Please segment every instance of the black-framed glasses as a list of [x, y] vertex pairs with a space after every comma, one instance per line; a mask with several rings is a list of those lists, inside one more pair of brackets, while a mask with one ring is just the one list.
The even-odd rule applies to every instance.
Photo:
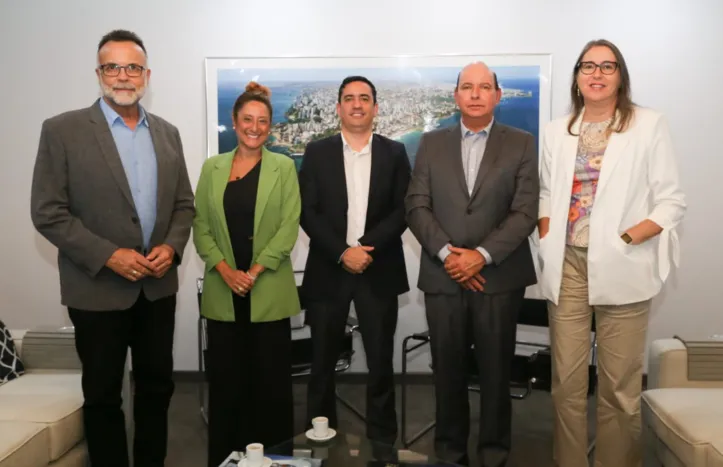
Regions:
[[606, 75], [614, 74], [618, 67], [618, 63], [610, 61], [604, 61], [600, 64], [590, 61], [586, 61], [578, 63], [578, 68], [580, 72], [587, 75], [591, 75], [595, 72], [596, 68], [600, 68], [601, 72]]
[[116, 77], [120, 75], [121, 70], [125, 69], [126, 75], [129, 77], [139, 77], [142, 75], [146, 68], [140, 65], [136, 64], [131, 64], [124, 66], [119, 65], [114, 63], [107, 63], [100, 65], [98, 67], [105, 76], [112, 77]]

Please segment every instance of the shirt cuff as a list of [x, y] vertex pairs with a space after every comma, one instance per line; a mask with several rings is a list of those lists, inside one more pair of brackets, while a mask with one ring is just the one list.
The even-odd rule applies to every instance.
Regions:
[[342, 259], [344, 255], [349, 248], [348, 248], [343, 251], [343, 252], [340, 256], [338, 260], [338, 264], [341, 264], [342, 263]]
[[440, 260], [444, 263], [451, 252], [448, 247], [451, 245], [447, 244], [441, 248], [437, 255]]
[[488, 264], [492, 264], [492, 260], [491, 256], [488, 252], [487, 250], [480, 246], [475, 249], [482, 254], [485, 259], [487, 265]]

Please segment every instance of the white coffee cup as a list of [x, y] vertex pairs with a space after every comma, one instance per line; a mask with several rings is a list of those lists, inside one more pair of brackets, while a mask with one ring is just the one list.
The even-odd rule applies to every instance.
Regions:
[[322, 438], [328, 435], [328, 417], [317, 417], [312, 419], [313, 431], [314, 436], [318, 438]]
[[262, 467], [264, 459], [264, 448], [263, 444], [257, 443], [253, 443], [246, 446], [246, 467]]

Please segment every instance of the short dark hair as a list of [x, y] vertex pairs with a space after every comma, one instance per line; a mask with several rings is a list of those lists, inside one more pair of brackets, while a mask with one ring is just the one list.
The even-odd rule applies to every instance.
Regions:
[[353, 82], [363, 82], [370, 86], [372, 92], [373, 102], [377, 104], [377, 93], [376, 89], [374, 85], [370, 80], [365, 77], [361, 76], [349, 76], [343, 80], [339, 88], [338, 95], [338, 101], [340, 104], [344, 88], [349, 84]]
[[139, 36], [133, 32], [126, 30], [118, 29], [110, 32], [103, 36], [100, 41], [98, 45], [98, 52], [100, 52], [101, 48], [107, 43], [112, 41], [117, 42], [132, 42], [139, 46], [147, 56], [147, 52], [143, 43], [143, 42]]
[[[499, 89], [498, 79], [496, 73], [490, 70], [492, 74], [495, 90], [499, 90], [500, 88]], [[458, 88], [461, 75], [461, 70], [458, 74], [455, 89], [456, 91]]]

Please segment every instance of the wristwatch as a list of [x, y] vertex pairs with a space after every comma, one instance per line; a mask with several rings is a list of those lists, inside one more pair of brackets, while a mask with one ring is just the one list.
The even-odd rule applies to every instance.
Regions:
[[623, 233], [621, 236], [621, 239], [627, 244], [631, 244], [632, 240], [631, 236], [627, 233]]

